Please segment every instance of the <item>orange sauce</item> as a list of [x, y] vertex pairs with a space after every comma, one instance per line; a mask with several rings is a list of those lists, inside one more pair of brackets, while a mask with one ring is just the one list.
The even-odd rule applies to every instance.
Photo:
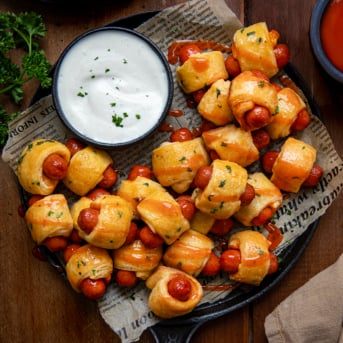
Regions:
[[194, 69], [195, 70], [200, 73], [206, 71], [209, 67], [209, 60], [206, 58], [200, 57], [192, 58], [192, 57], [188, 60], [190, 60]]
[[179, 208], [178, 206], [166, 201], [162, 201], [153, 199], [145, 199], [145, 208], [153, 213], [158, 213], [165, 216], [173, 217], [177, 217], [179, 214]]
[[339, 70], [343, 71], [343, 0], [332, 0], [329, 4], [323, 16], [320, 33], [321, 33], [321, 37], [323, 48], [326, 54], [331, 61]]
[[158, 129], [161, 132], [172, 132], [174, 129], [172, 125], [168, 123], [162, 123]]
[[168, 115], [174, 117], [180, 117], [184, 114], [183, 110], [179, 109], [171, 109], [173, 110], [169, 110]]
[[269, 250], [272, 251], [276, 249], [277, 247], [281, 242], [283, 238], [283, 235], [280, 229], [273, 224], [274, 223], [269, 222], [265, 227], [268, 232], [268, 234], [267, 238], [271, 243], [270, 247], [269, 245]]

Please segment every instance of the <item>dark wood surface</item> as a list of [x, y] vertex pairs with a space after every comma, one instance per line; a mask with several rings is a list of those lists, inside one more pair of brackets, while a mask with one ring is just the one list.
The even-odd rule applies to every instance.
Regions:
[[[31, 251], [33, 243], [22, 219], [17, 215], [17, 209], [20, 202], [15, 176], [4, 162], [0, 161], [1, 170], [0, 189], [0, 274], [2, 279], [0, 283], [0, 342], [66, 343], [71, 342], [119, 342], [119, 339], [104, 322], [98, 312], [96, 304], [75, 293], [57, 273], [48, 265], [32, 257]], [[264, 327], [264, 319], [279, 303], [313, 276], [334, 262], [343, 251], [343, 236], [342, 232], [343, 212], [342, 193], [324, 215], [307, 249], [295, 266], [279, 285], [254, 303], [239, 310], [204, 324], [194, 335], [191, 342], [198, 343], [219, 343], [266, 342]], [[343, 104], [343, 87], [328, 78], [317, 63], [311, 49], [309, 39], [309, 27], [311, 11], [316, 1], [282, 0], [267, 1], [251, 0], [225, 0], [240, 19], [247, 24], [265, 20], [270, 28], [274, 28], [280, 32], [283, 40], [291, 46], [291, 62], [301, 72], [323, 115], [323, 120], [329, 131], [339, 154], [343, 154], [343, 114], [341, 109]], [[104, 24], [122, 17], [145, 11], [158, 10], [185, 0], [148, 0], [150, 1], [130, 0], [77, 2], [77, 6], [71, 7], [72, 0], [68, 1], [69, 5], [46, 4], [35, 0], [1, 0], [0, 11], [12, 11], [17, 13], [32, 10], [42, 14], [48, 30], [43, 46], [51, 63], [55, 62], [65, 46], [75, 37], [87, 29]], [[28, 105], [37, 88], [37, 84], [31, 83], [25, 88], [26, 94], [22, 109]], [[145, 343], [154, 341], [150, 332], [145, 332], [139, 342]], [[0, 97], [1, 105], [10, 110], [15, 109]]]

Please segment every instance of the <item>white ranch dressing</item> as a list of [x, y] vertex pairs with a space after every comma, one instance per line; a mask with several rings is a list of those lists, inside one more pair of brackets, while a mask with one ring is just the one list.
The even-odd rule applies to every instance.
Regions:
[[166, 105], [168, 97], [168, 77], [167, 72], [159, 56], [147, 42], [127, 32], [119, 30], [105, 30], [95, 32], [78, 41], [67, 53], [61, 63], [58, 75], [57, 84], [58, 100], [61, 108], [70, 124], [86, 137], [108, 144], [134, 140], [144, 132], [149, 131], [156, 125]]

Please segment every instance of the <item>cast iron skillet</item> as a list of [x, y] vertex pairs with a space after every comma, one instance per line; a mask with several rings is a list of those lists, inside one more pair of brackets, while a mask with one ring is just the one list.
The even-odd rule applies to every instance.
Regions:
[[[258, 287], [244, 286], [238, 288], [233, 291], [225, 298], [214, 302], [210, 304], [204, 304], [199, 306], [189, 314], [184, 316], [172, 319], [164, 320], [149, 329], [157, 343], [189, 343], [196, 330], [204, 323], [239, 309], [249, 304], [268, 293], [272, 288], [278, 284], [293, 267], [302, 255], [312, 238], [318, 226], [319, 219], [309, 226], [307, 230], [285, 249], [282, 252], [279, 256], [282, 260], [276, 273], [267, 276]], [[307, 99], [314, 115], [321, 117], [319, 109], [313, 97], [306, 84], [297, 70], [291, 65], [287, 65], [284, 70], [303, 92]], [[145, 21], [151, 18], [159, 12], [155, 11], [153, 12], [147, 12], [123, 18], [108, 24], [108, 26], [115, 25], [133, 29]], [[64, 268], [57, 257], [42, 246], [50, 264], [65, 278], [65, 273]], [[37, 101], [42, 97], [49, 94], [51, 90], [44, 90], [40, 89], [35, 96], [33, 101]], [[20, 194], [22, 198], [22, 203], [26, 203], [26, 196], [20, 187]]]

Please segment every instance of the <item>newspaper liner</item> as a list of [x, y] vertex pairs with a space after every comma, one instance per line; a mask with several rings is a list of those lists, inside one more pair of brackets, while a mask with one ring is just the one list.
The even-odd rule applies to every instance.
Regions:
[[[318, 186], [313, 189], [302, 190], [297, 194], [292, 194], [288, 199], [284, 201], [273, 220], [277, 226], [281, 228], [284, 238], [276, 253], [280, 252], [306, 230], [308, 226], [325, 213], [328, 208], [337, 197], [343, 186], [342, 170], [343, 166], [342, 160], [335, 150], [333, 143], [325, 127], [317, 117], [312, 116], [311, 124], [305, 131], [297, 135], [298, 138], [314, 146], [317, 150], [317, 163], [324, 168], [324, 174]], [[233, 34], [242, 25], [223, 0], [192, 0], [176, 6], [168, 8], [141, 25], [136, 29], [150, 38], [166, 53], [169, 45], [175, 40], [193, 40], [202, 39], [215, 41], [230, 45]], [[159, 320], [149, 309], [147, 300], [150, 292], [142, 282], [133, 289], [121, 289], [113, 284], [109, 286], [105, 295], [98, 303], [100, 312], [105, 321], [121, 339], [125, 343], [137, 341], [144, 330], [150, 326], [156, 324]], [[10, 132], [7, 144], [3, 151], [2, 157], [16, 173], [17, 160], [21, 151], [28, 143], [37, 138], [47, 138], [64, 141], [72, 135], [61, 122], [57, 115], [50, 94], [23, 112], [21, 116], [12, 121], [9, 126]], [[150, 164], [151, 151], [161, 143], [169, 138], [167, 133], [157, 132], [144, 141], [124, 151], [111, 151], [117, 169], [121, 171], [124, 179], [133, 164]], [[185, 107], [185, 98], [174, 79], [175, 93], [172, 108], [183, 109], [185, 114], [181, 117], [168, 117], [167, 121], [175, 128], [186, 126], [192, 128], [200, 125], [200, 117], [195, 110]], [[202, 303], [212, 302], [225, 296], [231, 291], [205, 291]], [[215, 279], [211, 284], [228, 283], [228, 279], [222, 280]], [[248, 171], [259, 168], [255, 163]], [[273, 148], [278, 148], [282, 142], [278, 141]], [[68, 194], [69, 200], [73, 201], [72, 195]], [[171, 66], [174, 76], [175, 66]], [[306, 100], [301, 92], [297, 89], [302, 97]]]

